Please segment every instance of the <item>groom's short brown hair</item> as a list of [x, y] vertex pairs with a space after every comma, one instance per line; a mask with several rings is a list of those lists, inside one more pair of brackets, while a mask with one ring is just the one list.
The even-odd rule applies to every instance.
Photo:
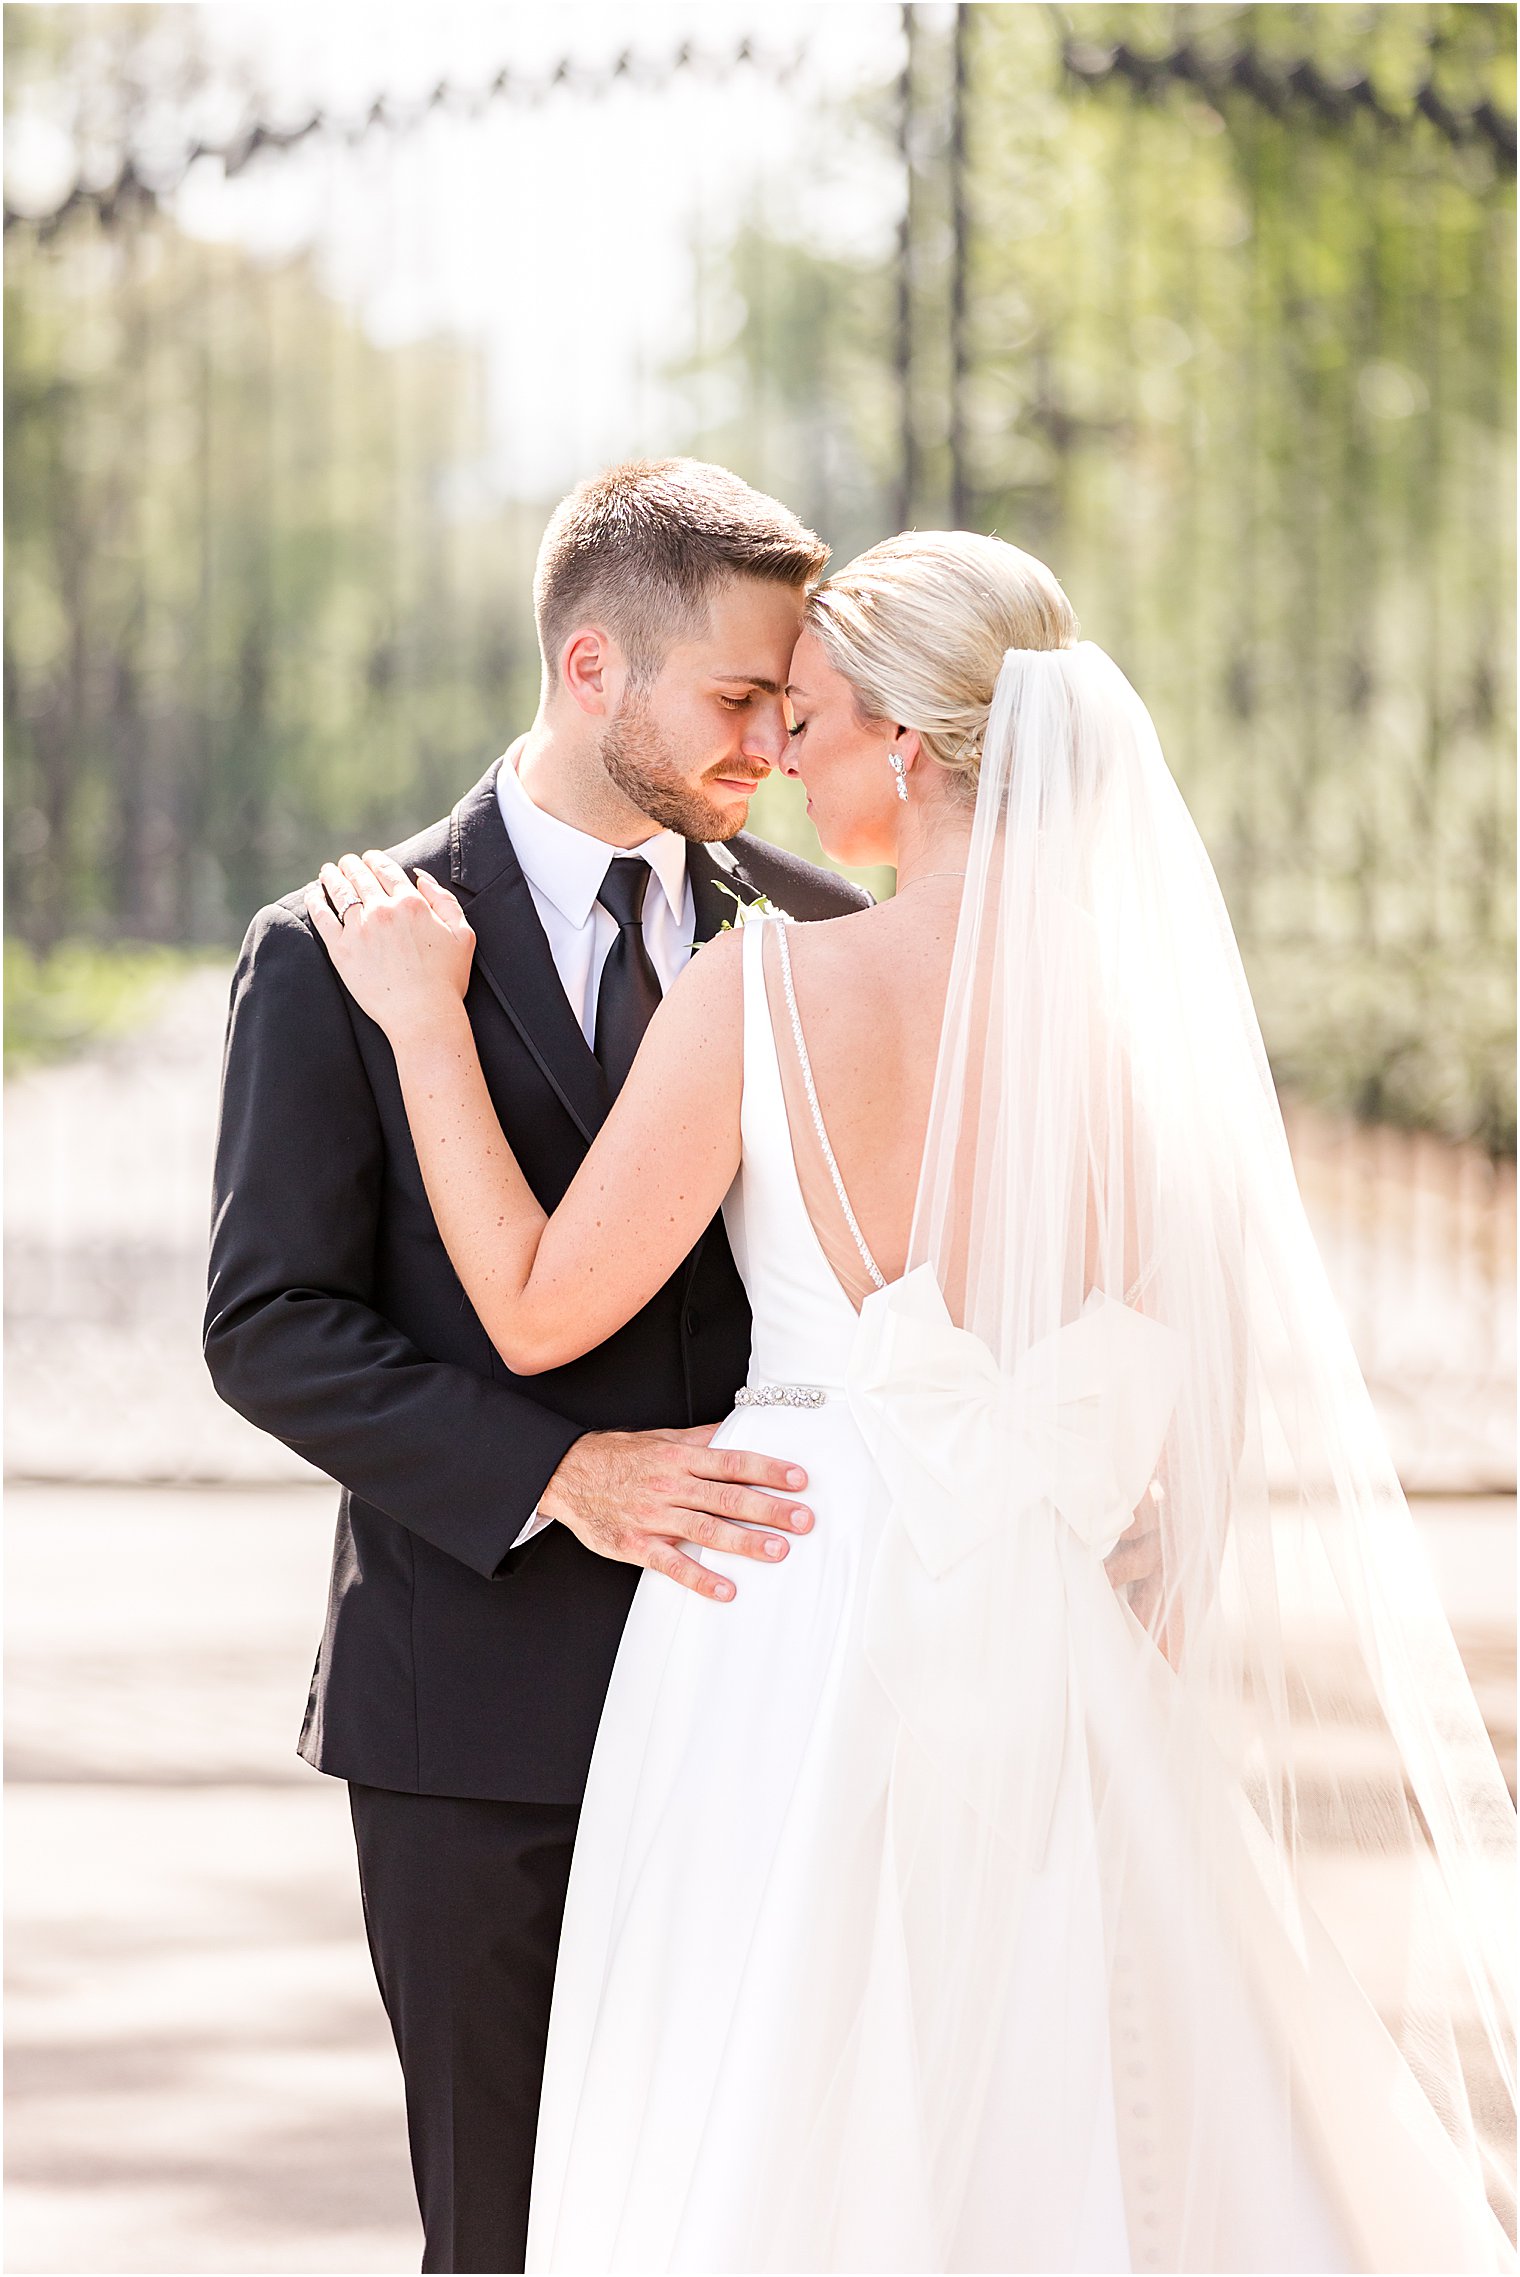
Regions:
[[757, 491], [726, 468], [686, 457], [622, 463], [580, 485], [558, 505], [543, 536], [535, 572], [533, 600], [547, 691], [555, 682], [562, 644], [577, 626], [599, 618], [623, 646], [636, 685], [656, 676], [672, 643], [701, 629], [711, 591], [728, 578], [748, 577], [804, 588], [819, 576], [830, 551], [785, 505]]

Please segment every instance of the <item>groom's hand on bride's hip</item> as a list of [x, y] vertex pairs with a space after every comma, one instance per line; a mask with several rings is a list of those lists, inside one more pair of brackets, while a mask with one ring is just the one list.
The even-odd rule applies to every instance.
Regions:
[[710, 1446], [717, 1424], [679, 1431], [590, 1432], [570, 1448], [539, 1499], [539, 1512], [567, 1526], [582, 1543], [597, 1554], [657, 1571], [713, 1600], [732, 1599], [734, 1584], [684, 1552], [683, 1542], [775, 1564], [787, 1555], [786, 1533], [804, 1534], [812, 1526], [812, 1511], [792, 1499], [808, 1482], [801, 1466], [734, 1448]]

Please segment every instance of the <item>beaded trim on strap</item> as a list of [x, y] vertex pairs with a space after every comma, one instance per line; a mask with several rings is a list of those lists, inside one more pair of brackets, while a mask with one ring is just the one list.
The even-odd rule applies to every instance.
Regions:
[[783, 982], [793, 1036], [816, 1135], [841, 1209], [865, 1269], [877, 1290], [888, 1286], [866, 1243], [851, 1205], [826, 1131], [798, 1011], [785, 921], [779, 921], [776, 927]]

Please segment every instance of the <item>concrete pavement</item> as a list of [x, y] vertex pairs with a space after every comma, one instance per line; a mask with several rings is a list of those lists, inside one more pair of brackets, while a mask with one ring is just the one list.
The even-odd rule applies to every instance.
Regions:
[[[9, 1992], [7, 2266], [12, 2272], [377, 2272], [416, 2269], [421, 2245], [409, 2181], [398, 2068], [369, 1971], [343, 1789], [306, 1770], [293, 1750], [324, 1598], [333, 1503], [330, 1487], [208, 1490], [17, 1485], [8, 1495]], [[1420, 1505], [1421, 1529], [1501, 1751], [1514, 1766], [1514, 1505], [1503, 1501]], [[1364, 1864], [1347, 1880], [1329, 1862], [1326, 1897], [1363, 1913], [1378, 1897]]]
[[12, 1487], [8, 1497], [8, 1993], [6, 2267], [14, 2272], [374, 2272], [414, 2270], [420, 2257], [397, 2066], [364, 1943], [344, 1788], [309, 1771], [293, 1753], [324, 1597], [334, 1497], [331, 1489], [176, 1491]]

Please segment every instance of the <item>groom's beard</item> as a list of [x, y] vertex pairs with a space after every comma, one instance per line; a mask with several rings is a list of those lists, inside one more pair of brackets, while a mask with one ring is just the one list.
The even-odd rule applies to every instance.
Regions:
[[[722, 808], [704, 796], [700, 781], [682, 769], [675, 751], [638, 699], [631, 699], [605, 731], [598, 750], [609, 779], [640, 813], [691, 842], [724, 842], [744, 829], [748, 813], [734, 814], [727, 802]], [[707, 771], [711, 776], [734, 780], [751, 771], [729, 760]]]

